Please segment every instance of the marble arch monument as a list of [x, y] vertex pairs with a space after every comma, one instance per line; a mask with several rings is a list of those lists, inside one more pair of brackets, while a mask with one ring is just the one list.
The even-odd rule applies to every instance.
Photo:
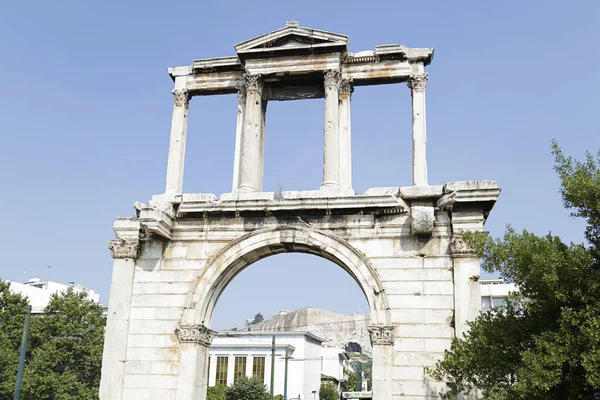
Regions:
[[[206, 394], [208, 349], [214, 333], [210, 328], [212, 313], [221, 292], [239, 271], [261, 258], [284, 252], [306, 252], [327, 258], [346, 270], [361, 287], [371, 307], [373, 356], [373, 396], [375, 400], [436, 398], [442, 384], [429, 379], [423, 370], [440, 358], [454, 336], [464, 334], [467, 322], [479, 313], [479, 260], [461, 238], [461, 231], [481, 231], [501, 189], [492, 181], [458, 181], [432, 186], [427, 179], [425, 93], [428, 76], [424, 69], [433, 60], [433, 49], [389, 45], [377, 46], [374, 51], [349, 52], [348, 36], [302, 27], [292, 20], [282, 28], [236, 45], [236, 56], [197, 60], [190, 66], [168, 69], [174, 83], [174, 101], [165, 191], [145, 203], [135, 203], [135, 216], [115, 219], [114, 228], [116, 238], [108, 243], [114, 259], [99, 398], [106, 400], [156, 399], [203, 400]], [[412, 99], [413, 185], [371, 188], [361, 195], [352, 190], [350, 105], [354, 86], [407, 83]], [[324, 97], [323, 185], [310, 191], [262, 192], [266, 110], [267, 101], [284, 101]], [[238, 107], [232, 191], [217, 197], [211, 194], [182, 193], [189, 102], [195, 96], [238, 93]]]

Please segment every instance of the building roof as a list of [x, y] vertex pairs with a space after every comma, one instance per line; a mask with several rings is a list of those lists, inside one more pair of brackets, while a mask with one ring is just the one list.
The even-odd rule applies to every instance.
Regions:
[[274, 336], [278, 337], [285, 336], [305, 336], [320, 343], [322, 343], [326, 340], [310, 332], [306, 331], [221, 331], [216, 334], [217, 337], [235, 337], [258, 336]]

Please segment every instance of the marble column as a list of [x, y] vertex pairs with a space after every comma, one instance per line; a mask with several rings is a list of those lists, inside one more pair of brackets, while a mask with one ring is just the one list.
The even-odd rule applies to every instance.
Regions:
[[232, 192], [237, 192], [239, 188], [240, 180], [240, 163], [242, 143], [242, 135], [246, 102], [246, 88], [243, 84], [238, 90], [238, 110], [237, 117], [236, 134], [234, 156], [233, 182], [232, 187]]
[[394, 331], [393, 326], [389, 325], [372, 325], [367, 328], [369, 332], [371, 341], [373, 354], [372, 377], [372, 382], [373, 400], [387, 400], [392, 399], [392, 389], [393, 383], [392, 379], [393, 359]]
[[339, 151], [340, 155], [339, 178], [340, 187], [343, 189], [352, 189], [352, 174], [351, 151], [351, 119], [350, 106], [353, 89], [351, 80], [343, 79], [341, 81], [339, 92]]
[[339, 148], [339, 98], [340, 72], [336, 70], [327, 70], [324, 74], [325, 104], [324, 143], [323, 183], [321, 189], [332, 188], [339, 188], [339, 169], [340, 165]]
[[408, 86], [411, 90], [412, 100], [412, 121], [413, 143], [413, 185], [428, 185], [426, 154], [426, 117], [425, 90], [428, 77], [427, 73], [412, 74], [408, 80]]
[[461, 235], [460, 233], [454, 233], [451, 242], [451, 251], [453, 259], [454, 301], [455, 311], [455, 334], [457, 338], [462, 338], [468, 330], [468, 326], [467, 322], [475, 319], [479, 315], [481, 308], [481, 291], [479, 282], [480, 274], [480, 260]]
[[174, 105], [171, 128], [170, 144], [168, 156], [168, 161], [165, 193], [172, 194], [182, 194], [186, 141], [187, 125], [190, 95], [186, 88], [182, 88], [172, 90], [174, 97]]
[[176, 333], [180, 347], [180, 358], [176, 397], [177, 400], [184, 400], [195, 399], [202, 400], [206, 399], [206, 394], [208, 382], [208, 376], [209, 348], [216, 332], [211, 330], [203, 325], [198, 324], [196, 325], [181, 325], [176, 329]]
[[140, 240], [125, 240], [117, 239], [109, 241], [109, 246], [114, 260], [109, 299], [109, 306], [106, 325], [99, 396], [100, 400], [122, 400], [125, 372], [125, 367], [127, 359], [127, 346], [135, 265], [140, 252]]
[[242, 138], [242, 144], [239, 175], [240, 179], [239, 192], [256, 192], [261, 190], [262, 186], [261, 178], [263, 174], [261, 170], [263, 163], [261, 156], [263, 153], [264, 140], [263, 133], [263, 123], [264, 119], [263, 112], [264, 108], [262, 98], [263, 84], [260, 75], [245, 75], [246, 94], [246, 98]]

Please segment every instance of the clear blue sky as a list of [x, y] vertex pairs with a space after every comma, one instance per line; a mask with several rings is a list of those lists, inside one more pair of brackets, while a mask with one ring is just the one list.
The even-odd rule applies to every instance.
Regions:
[[[51, 279], [62, 282], [74, 281], [96, 289], [107, 302], [112, 261], [107, 246], [115, 216], [132, 216], [134, 201], [144, 201], [163, 191], [173, 97], [166, 67], [188, 65], [196, 58], [234, 55], [233, 44], [282, 27], [286, 20], [299, 20], [301, 25], [350, 35], [350, 51], [370, 50], [379, 44], [397, 43], [412, 47], [436, 47], [427, 92], [429, 182], [475, 179], [496, 180], [504, 190], [486, 226], [494, 236], [501, 235], [507, 223], [542, 234], [551, 231], [569, 241], [583, 241], [582, 222], [572, 220], [562, 207], [549, 149], [551, 137], [558, 140], [567, 154], [582, 158], [586, 149], [597, 151], [600, 147], [598, 116], [600, 85], [600, 53], [596, 47], [600, 32], [600, 3], [596, 1], [391, 1], [387, 2], [263, 1], [173, 2], [169, 1], [57, 1], [3, 1], [0, 5], [0, 154], [2, 223], [0, 278], [18, 280], [49, 275], [45, 264], [52, 264]], [[243, 272], [224, 293], [212, 324], [215, 328], [233, 327], [260, 310], [266, 316], [279, 309], [310, 306], [355, 313], [363, 300], [357, 287], [338, 267], [312, 256], [284, 255], [265, 259]], [[410, 185], [410, 95], [406, 84], [356, 89], [352, 108], [354, 188], [359, 193], [372, 186]], [[321, 184], [323, 103], [319, 100], [269, 104], [267, 128], [265, 190], [315, 189]], [[191, 103], [185, 183], [187, 192], [227, 192], [231, 184], [236, 107], [236, 97], [232, 96], [196, 98]], [[326, 287], [338, 278], [342, 283], [334, 292]]]

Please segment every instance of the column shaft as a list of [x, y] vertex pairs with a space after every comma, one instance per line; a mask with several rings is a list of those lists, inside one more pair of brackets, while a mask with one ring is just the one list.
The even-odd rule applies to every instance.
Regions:
[[260, 190], [262, 186], [261, 178], [262, 174], [261, 168], [262, 164], [261, 160], [263, 141], [262, 128], [263, 122], [262, 83], [259, 76], [245, 75], [246, 91], [246, 102], [242, 138], [242, 146], [240, 164], [240, 182], [239, 191], [246, 192], [255, 192]]
[[428, 74], [426, 73], [419, 74], [411, 75], [408, 81], [408, 85], [411, 90], [412, 100], [412, 120], [413, 142], [413, 185], [428, 185], [426, 154], [426, 117], [425, 94], [425, 90]]
[[323, 183], [321, 188], [339, 188], [339, 169], [340, 165], [339, 152], [339, 95], [340, 71], [329, 70], [324, 73], [325, 103], [324, 150]]
[[242, 134], [244, 121], [244, 117], [246, 104], [246, 89], [243, 85], [238, 91], [238, 109], [236, 129], [236, 134], [234, 156], [233, 182], [232, 187], [232, 192], [238, 191], [240, 182], [240, 164], [242, 143]]
[[171, 92], [174, 94], [174, 106], [172, 118], [170, 142], [166, 181], [166, 188], [165, 193], [182, 194], [186, 141], [187, 125], [189, 105], [189, 94], [187, 89], [176, 89]]
[[351, 116], [350, 112], [351, 96], [353, 89], [351, 82], [346, 79], [342, 79], [340, 87], [339, 102], [339, 150], [340, 156], [339, 179], [340, 187], [343, 189], [352, 189], [352, 173], [351, 150]]

